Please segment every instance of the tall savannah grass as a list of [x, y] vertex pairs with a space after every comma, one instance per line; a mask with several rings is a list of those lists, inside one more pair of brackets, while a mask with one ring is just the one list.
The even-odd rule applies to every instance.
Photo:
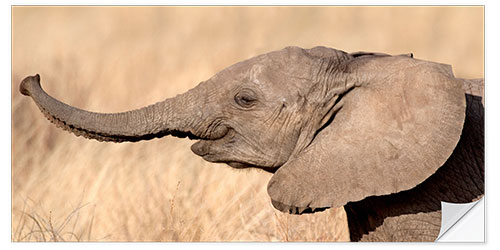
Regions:
[[45, 90], [58, 99], [75, 106], [96, 112], [115, 112], [138, 108], [184, 92], [227, 66], [255, 55], [293, 45], [309, 48], [318, 44], [350, 51], [366, 50], [393, 53], [415, 52], [416, 57], [452, 64], [458, 77], [482, 77], [482, 8], [234, 8], [224, 7], [202, 8], [149, 8], [13, 7], [12, 104], [12, 241], [347, 241], [348, 237], [345, 213], [342, 208], [334, 208], [317, 214], [299, 216], [284, 214], [274, 209], [265, 190], [271, 175], [257, 170], [235, 170], [224, 165], [208, 163], [190, 152], [190, 140], [167, 137], [143, 142], [115, 144], [83, 139], [56, 128], [45, 119], [31, 100], [19, 94], [18, 85], [25, 76], [39, 73]]

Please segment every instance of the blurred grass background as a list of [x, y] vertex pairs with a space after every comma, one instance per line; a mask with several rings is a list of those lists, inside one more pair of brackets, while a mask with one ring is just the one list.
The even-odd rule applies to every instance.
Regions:
[[348, 236], [345, 214], [342, 207], [311, 215], [296, 216], [283, 214], [273, 209], [265, 189], [271, 175], [257, 170], [234, 170], [224, 165], [207, 163], [190, 152], [190, 140], [167, 137], [144, 142], [116, 144], [85, 140], [56, 128], [45, 119], [32, 101], [18, 93], [18, 85], [25, 76], [40, 73], [44, 89], [59, 100], [78, 107], [97, 112], [115, 112], [138, 108], [184, 92], [227, 66], [256, 55], [292, 45], [309, 48], [319, 45], [340, 49], [348, 52], [373, 51], [395, 54], [413, 52], [416, 58], [451, 64], [457, 78], [483, 78], [484, 39], [483, 7], [12, 7], [12, 241], [62, 240], [151, 241], [346, 241]]

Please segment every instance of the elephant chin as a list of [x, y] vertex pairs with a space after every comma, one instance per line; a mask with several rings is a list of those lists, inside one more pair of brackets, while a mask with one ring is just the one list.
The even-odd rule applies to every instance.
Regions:
[[233, 168], [238, 169], [245, 169], [249, 168], [256, 169], [261, 169], [267, 172], [271, 173], [275, 173], [278, 168], [274, 167], [259, 166], [247, 163], [244, 163], [232, 161], [230, 162], [226, 162], [226, 164], [227, 164]]
[[214, 140], [202, 140], [204, 139], [198, 141], [191, 146], [191, 150], [197, 155], [201, 157], [205, 160], [210, 162], [219, 163], [225, 163], [231, 167], [237, 169], [246, 169], [250, 168], [257, 169], [261, 169], [267, 172], [272, 173], [276, 172], [279, 167], [272, 167], [255, 165], [250, 163], [243, 162], [232, 160], [225, 159], [221, 159], [218, 155], [213, 152], [210, 152], [210, 144], [214, 142]]
[[243, 163], [239, 162], [227, 162], [228, 165], [234, 168], [240, 169], [249, 168], [253, 168], [257, 167], [257, 166], [250, 164]]

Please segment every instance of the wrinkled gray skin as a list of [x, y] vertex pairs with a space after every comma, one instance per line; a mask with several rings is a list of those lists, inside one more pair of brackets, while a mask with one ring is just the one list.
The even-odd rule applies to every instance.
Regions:
[[31, 96], [44, 115], [59, 127], [86, 138], [117, 142], [145, 140], [170, 135], [198, 140], [192, 147], [193, 152], [208, 161], [225, 163], [235, 168], [258, 168], [275, 174], [267, 185], [272, 204], [280, 211], [298, 214], [321, 211], [330, 207], [345, 206], [352, 241], [427, 241], [436, 239], [440, 225], [440, 201], [457, 202], [469, 202], [484, 194], [483, 104], [477, 95], [482, 95], [482, 82], [455, 79], [449, 66], [415, 59], [410, 55], [391, 56], [377, 53], [352, 53], [321, 47], [305, 50], [294, 46], [258, 56], [231, 66], [183, 94], [137, 110], [111, 114], [93, 113], [69, 106], [51, 97], [42, 90], [39, 76], [29, 76], [21, 82], [20, 89], [22, 94]]
[[425, 181], [412, 189], [395, 194], [369, 197], [357, 202], [349, 202], [344, 207], [347, 214], [351, 241], [434, 241], [440, 232], [441, 218], [441, 201], [453, 203], [468, 203], [481, 198], [484, 194], [484, 103], [483, 98], [484, 80], [480, 80], [463, 80], [466, 91], [467, 104], [466, 119], [460, 140], [452, 155], [439, 170]]

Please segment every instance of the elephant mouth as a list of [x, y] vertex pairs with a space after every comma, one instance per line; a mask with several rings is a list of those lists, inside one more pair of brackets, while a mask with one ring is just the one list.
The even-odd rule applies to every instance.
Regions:
[[213, 152], [212, 148], [214, 144], [221, 144], [222, 140], [227, 136], [223, 136], [219, 138], [215, 139], [209, 139], [195, 136], [189, 139], [196, 138], [195, 140], [199, 140], [191, 146], [191, 150], [197, 155], [203, 158], [208, 161], [213, 162], [219, 162], [214, 157], [218, 154], [215, 152]]
[[238, 158], [233, 154], [237, 154], [234, 151], [232, 152], [224, 150], [222, 145], [230, 144], [234, 141], [235, 133], [234, 129], [228, 129], [228, 132], [223, 136], [219, 138], [215, 139], [209, 139], [199, 138], [199, 140], [191, 146], [192, 152], [201, 157], [205, 160], [210, 162], [217, 163], [224, 163], [235, 169], [241, 169], [254, 168], [261, 169], [267, 172], [273, 173], [279, 168], [273, 167], [263, 166], [250, 163], [245, 161], [237, 160]]
[[186, 137], [191, 140], [199, 140], [204, 139], [200, 136], [196, 135], [191, 132], [187, 131], [173, 130], [175, 131], [170, 131], [168, 134], [175, 137], [180, 138], [186, 138]]
[[191, 150], [197, 155], [201, 157], [205, 158], [205, 156], [210, 155], [209, 146], [206, 140], [201, 139], [195, 143], [191, 146]]
[[216, 133], [212, 132], [210, 137], [206, 136], [198, 136], [191, 133], [187, 132], [188, 139], [199, 140], [191, 146], [191, 150], [197, 155], [203, 158], [208, 161], [215, 161], [211, 158], [214, 154], [211, 150], [212, 144], [220, 143], [226, 138], [234, 136], [234, 130], [226, 126], [220, 126], [214, 130]]
[[209, 141], [213, 141], [218, 140], [224, 137], [229, 133], [230, 129], [230, 128], [224, 125], [221, 125], [208, 129], [208, 131], [202, 132], [195, 132], [191, 130], [171, 130], [165, 131], [165, 135], [166, 134], [179, 138], [186, 138], [186, 137], [191, 140]]

